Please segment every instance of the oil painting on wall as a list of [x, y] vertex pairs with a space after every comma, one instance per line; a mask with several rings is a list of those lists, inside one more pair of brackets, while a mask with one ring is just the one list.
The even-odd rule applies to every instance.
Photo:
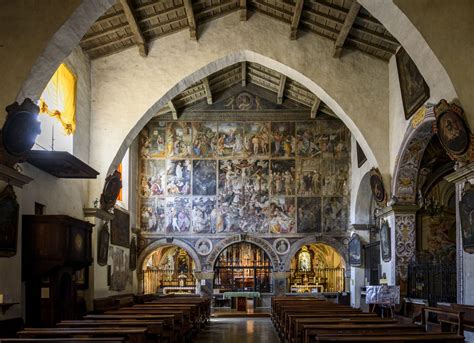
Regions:
[[256, 233], [274, 235], [343, 231], [347, 231], [349, 198], [348, 176], [350, 169], [350, 133], [340, 121], [326, 119], [300, 122], [233, 122], [213, 121], [179, 122], [151, 121], [142, 132], [140, 142], [140, 227], [143, 233], [170, 234]]
[[127, 287], [127, 286], [131, 287], [132, 278], [132, 274], [129, 268], [129, 253], [118, 247], [110, 247], [110, 254], [112, 261], [110, 283], [109, 289], [115, 291], [124, 291]]

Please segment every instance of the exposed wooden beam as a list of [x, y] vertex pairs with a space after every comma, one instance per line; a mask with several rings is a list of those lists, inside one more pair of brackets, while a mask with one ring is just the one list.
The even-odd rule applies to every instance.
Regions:
[[247, 1], [245, 0], [240, 0], [240, 21], [246, 21], [247, 19]]
[[148, 52], [148, 47], [146, 42], [143, 36], [140, 28], [137, 23], [136, 19], [133, 12], [128, 0], [118, 0], [122, 6], [125, 15], [130, 26], [130, 28], [134, 36], [134, 40], [137, 45], [139, 49], [139, 52], [142, 57], [146, 57]]
[[339, 58], [341, 55], [343, 47], [345, 41], [348, 36], [354, 22], [359, 12], [361, 6], [358, 2], [354, 0], [345, 18], [344, 22], [335, 43], [333, 53], [333, 57]]
[[286, 83], [286, 76], [282, 74], [280, 78], [280, 81], [277, 96], [277, 104], [282, 104], [283, 100], [284, 91]]
[[205, 90], [207, 102], [207, 104], [212, 105], [213, 103], [212, 93], [210, 87], [208, 78], [207, 77], [203, 79], [203, 85]]
[[116, 26], [113, 26], [102, 31], [85, 36], [81, 39], [81, 43], [86, 43], [88, 42], [107, 35], [110, 34], [117, 33], [122, 30], [126, 29], [130, 25], [127, 23], [122, 23]]
[[191, 0], [184, 0], [183, 2], [185, 9], [185, 10], [187, 17], [190, 33], [190, 37], [193, 41], [198, 39], [197, 34], [197, 27], [193, 9], [192, 2]]
[[168, 107], [170, 108], [172, 115], [173, 120], [178, 120], [178, 113], [176, 108], [172, 101], [170, 100], [168, 103]]
[[316, 115], [321, 104], [321, 100], [320, 99], [316, 97], [312, 106], [311, 109], [310, 116], [311, 114], [311, 119], [315, 119], [316, 117]]
[[296, 2], [292, 18], [291, 25], [290, 39], [294, 41], [297, 37], [297, 31], [304, 3], [304, 0], [296, 0]]
[[247, 66], [245, 61], [243, 62], [241, 62], [241, 72], [242, 86], [245, 87], [246, 87], [247, 83]]

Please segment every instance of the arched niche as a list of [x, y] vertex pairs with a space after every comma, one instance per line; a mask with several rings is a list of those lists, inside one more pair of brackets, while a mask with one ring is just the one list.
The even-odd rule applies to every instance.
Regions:
[[361, 180], [358, 188], [357, 193], [355, 204], [355, 210], [354, 223], [359, 224], [371, 224], [373, 221], [373, 215], [375, 203], [371, 189], [370, 180], [370, 172], [367, 172]]
[[138, 258], [137, 270], [142, 271], [145, 262], [146, 264], [147, 257], [157, 249], [161, 247], [168, 246], [172, 245], [177, 246], [183, 249], [190, 255], [193, 260], [195, 264], [195, 272], [200, 272], [202, 269], [201, 263], [199, 257], [197, 253], [191, 245], [182, 240], [174, 238], [171, 240], [166, 238], [162, 238], [155, 241], [150, 244], [143, 249], [140, 254]]
[[234, 235], [224, 239], [215, 244], [213, 250], [208, 256], [205, 263], [204, 267], [205, 271], [212, 271], [220, 254], [229, 246], [236, 243], [242, 242], [246, 242], [251, 243], [261, 248], [267, 255], [270, 259], [274, 271], [278, 271], [280, 264], [280, 260], [270, 244], [265, 240], [252, 235], [242, 234]]
[[130, 130], [118, 148], [118, 150], [110, 164], [107, 171], [107, 175], [113, 172], [121, 162], [127, 150], [148, 122], [165, 106], [176, 96], [195, 83], [212, 74], [237, 63], [248, 62], [256, 63], [278, 72], [300, 83], [313, 93], [327, 105], [346, 126], [351, 132], [359, 143], [368, 159], [369, 163], [374, 166], [378, 166], [379, 164], [373, 151], [360, 129], [336, 100], [325, 90], [314, 81], [302, 73], [270, 57], [248, 50], [234, 51], [223, 57], [210, 62], [182, 79], [171, 88], [160, 98], [144, 113], [139, 118]]
[[334, 249], [342, 258], [346, 267], [346, 276], [350, 272], [350, 268], [347, 268], [349, 266], [348, 261], [348, 249], [346, 245], [340, 240], [334, 238], [321, 235], [322, 236], [309, 236], [292, 243], [290, 250], [285, 256], [282, 262], [282, 267], [281, 271], [289, 272], [291, 268], [291, 260], [295, 255], [304, 245], [308, 245], [316, 243], [322, 243], [327, 245]]
[[392, 193], [397, 199], [397, 203], [415, 205], [417, 199], [418, 179], [420, 164], [425, 151], [433, 135], [432, 128], [435, 117], [433, 107], [425, 108], [425, 114], [423, 120], [415, 125], [413, 119], [406, 132], [400, 150], [397, 156], [397, 162], [393, 173], [392, 188]]

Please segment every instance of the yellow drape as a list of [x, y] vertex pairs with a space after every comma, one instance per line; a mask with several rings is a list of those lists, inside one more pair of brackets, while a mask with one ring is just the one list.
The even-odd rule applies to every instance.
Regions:
[[62, 125], [66, 135], [70, 135], [75, 132], [76, 124], [75, 116], [76, 104], [76, 77], [65, 64], [61, 64], [47, 85], [40, 98], [39, 106], [41, 114], [47, 114], [58, 119]]

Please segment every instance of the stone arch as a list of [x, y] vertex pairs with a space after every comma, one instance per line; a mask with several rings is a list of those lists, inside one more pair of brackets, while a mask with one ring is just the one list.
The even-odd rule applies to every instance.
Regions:
[[426, 149], [433, 135], [432, 128], [435, 117], [433, 107], [425, 108], [424, 119], [415, 126], [413, 119], [406, 132], [397, 157], [397, 162], [393, 174], [392, 189], [392, 193], [396, 198], [398, 203], [403, 204], [409, 204], [414, 205], [417, 199], [418, 177], [421, 160]]
[[126, 136], [119, 148], [107, 171], [107, 176], [115, 170], [122, 160], [127, 150], [134, 140], [145, 126], [156, 114], [162, 108], [173, 98], [193, 84], [210, 75], [218, 71], [237, 63], [246, 62], [251, 62], [259, 64], [274, 70], [298, 82], [307, 88], [332, 109], [339, 119], [341, 119], [358, 141], [364, 152], [367, 157], [369, 163], [373, 166], [379, 166], [374, 153], [358, 127], [351, 118], [337, 102], [322, 88], [312, 80], [300, 72], [274, 59], [249, 50], [241, 50], [232, 52], [225, 56], [211, 62], [187, 76], [171, 88], [148, 109], [140, 118]]
[[359, 224], [371, 224], [373, 220], [374, 202], [373, 195], [371, 191], [370, 180], [370, 170], [362, 178], [359, 184], [356, 197], [355, 204], [355, 208], [354, 223]]
[[116, 3], [116, 0], [103, 0], [99, 1], [93, 0], [83, 0], [82, 2], [54, 35], [51, 37], [42, 53], [36, 60], [22, 86], [16, 99], [20, 104], [26, 97], [37, 100], [50, 79], [60, 64], [72, 51], [79, 43], [81, 39], [98, 18], [103, 15], [106, 11]]
[[233, 244], [241, 242], [246, 242], [251, 243], [263, 249], [270, 259], [272, 263], [273, 271], [279, 271], [280, 259], [269, 242], [265, 240], [253, 235], [241, 234], [237, 234], [224, 239], [215, 244], [213, 249], [206, 259], [204, 267], [206, 271], [212, 271], [219, 255], [224, 249]]
[[296, 254], [303, 245], [318, 243], [322, 243], [327, 245], [335, 249], [341, 256], [344, 261], [346, 268], [346, 275], [349, 269], [348, 258], [348, 250], [347, 246], [340, 241], [334, 238], [321, 235], [321, 236], [317, 235], [315, 236], [309, 236], [298, 240], [292, 243], [290, 250], [282, 262], [282, 271], [290, 271], [292, 257]]
[[141, 271], [143, 269], [143, 265], [146, 259], [152, 252], [158, 248], [165, 246], [174, 245], [179, 247], [183, 249], [190, 255], [193, 260], [195, 264], [195, 272], [200, 272], [202, 269], [201, 262], [198, 255], [193, 246], [182, 240], [174, 238], [171, 239], [167, 238], [163, 238], [155, 241], [151, 243], [144, 248], [139, 255], [138, 260], [137, 266], [137, 271]]

